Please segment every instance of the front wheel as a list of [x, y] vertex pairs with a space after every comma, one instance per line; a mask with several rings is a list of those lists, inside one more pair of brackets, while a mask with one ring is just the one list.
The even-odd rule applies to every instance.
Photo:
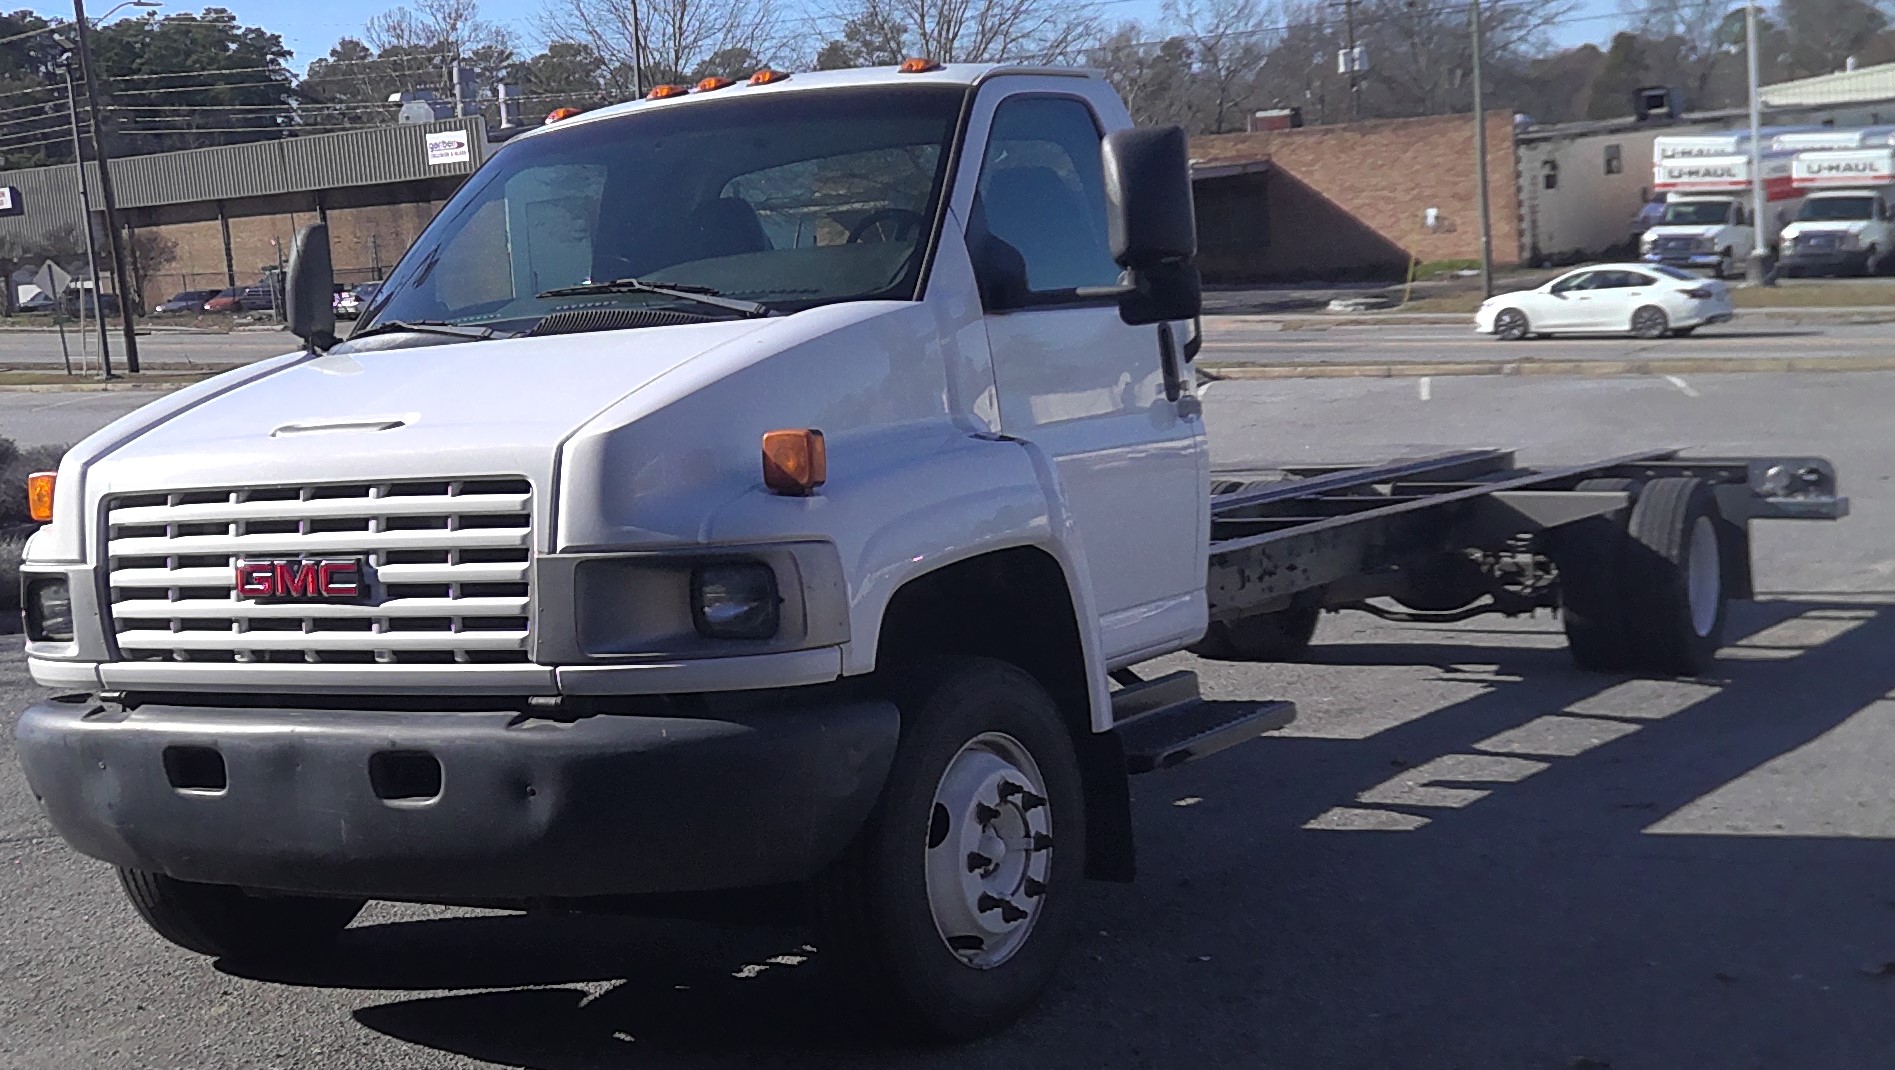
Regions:
[[1669, 322], [1665, 312], [1660, 307], [1647, 305], [1635, 310], [1630, 320], [1630, 331], [1636, 338], [1654, 340], [1664, 337], [1669, 329]]
[[118, 872], [123, 890], [136, 911], [155, 932], [177, 946], [208, 956], [247, 959], [307, 950], [326, 942], [345, 929], [365, 903], [359, 899], [253, 895], [238, 887], [188, 882], [146, 871], [120, 868]]
[[1719, 279], [1726, 279], [1732, 277], [1734, 266], [1734, 259], [1730, 250], [1726, 250], [1720, 254], [1715, 270], [1715, 277]]
[[1518, 341], [1527, 337], [1530, 332], [1529, 322], [1524, 312], [1515, 308], [1507, 308], [1497, 312], [1494, 323], [1494, 336], [1500, 341]]
[[814, 886], [820, 950], [848, 984], [902, 1032], [943, 1039], [967, 1039], [995, 1032], [1026, 1011], [1047, 985], [1077, 918], [1085, 861], [1084, 794], [1073, 739], [1054, 702], [1034, 678], [1011, 664], [982, 657], [943, 657], [899, 670], [889, 688], [901, 713], [901, 735], [882, 795], [858, 838]]

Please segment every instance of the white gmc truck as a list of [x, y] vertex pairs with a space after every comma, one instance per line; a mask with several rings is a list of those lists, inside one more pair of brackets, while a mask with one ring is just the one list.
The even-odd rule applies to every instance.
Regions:
[[1715, 657], [1729, 600], [1750, 595], [1749, 521], [1842, 516], [1833, 467], [1817, 457], [1696, 458], [1661, 449], [1538, 469], [1491, 449], [1213, 481], [1192, 367], [1199, 300], [1187, 148], [1178, 129], [1138, 130], [1106, 82], [1091, 72], [909, 62], [900, 68], [713, 81], [555, 122], [496, 151], [418, 239], [344, 342], [334, 339], [326, 230], [304, 231], [289, 273], [290, 321], [308, 346], [169, 395], [86, 439], [31, 487], [46, 524], [27, 544], [23, 581], [28, 666], [53, 694], [18, 717], [19, 760], [52, 825], [76, 849], [113, 865], [133, 906], [166, 939], [209, 956], [293, 955], [336, 935], [369, 898], [534, 909], [666, 912], [806, 905], [820, 959], [898, 1027], [942, 1037], [974, 1037], [1014, 1019], [1046, 985], [1079, 912], [1081, 881], [1133, 877], [1129, 777], [1195, 759], [1289, 722], [1288, 703], [1204, 701], [1190, 672], [1145, 679], [1134, 666], [1186, 646], [1215, 659], [1294, 659], [1327, 608], [1430, 621], [1557, 610], [1581, 665], [1613, 671], [1696, 673]]

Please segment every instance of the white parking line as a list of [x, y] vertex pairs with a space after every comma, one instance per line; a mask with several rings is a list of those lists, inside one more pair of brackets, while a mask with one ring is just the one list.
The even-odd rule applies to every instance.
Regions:
[[1424, 402], [1430, 400], [1431, 396], [1431, 377], [1423, 376], [1418, 379], [1418, 389], [1419, 399]]
[[1700, 396], [1699, 392], [1690, 386], [1682, 377], [1674, 375], [1667, 375], [1663, 377], [1687, 397], [1695, 398]]

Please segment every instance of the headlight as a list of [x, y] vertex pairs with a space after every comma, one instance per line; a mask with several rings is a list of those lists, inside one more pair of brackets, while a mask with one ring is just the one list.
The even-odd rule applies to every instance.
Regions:
[[1655, 245], [1657, 240], [1657, 235], [1648, 229], [1641, 237], [1640, 242], [1642, 246], [1647, 247]]
[[1837, 248], [1845, 250], [1853, 250], [1859, 245], [1859, 237], [1856, 233], [1844, 231], [1837, 234]]
[[692, 573], [691, 592], [693, 621], [699, 633], [707, 638], [726, 639], [768, 639], [778, 632], [780, 601], [774, 571], [769, 565], [757, 561], [700, 565]]
[[1708, 237], [1700, 237], [1695, 240], [1694, 247], [1696, 251], [1707, 253], [1714, 251], [1715, 247], [1715, 239]]
[[67, 582], [63, 579], [51, 578], [26, 579], [23, 600], [25, 612], [25, 629], [28, 640], [35, 642], [71, 642], [74, 637], [74, 616]]

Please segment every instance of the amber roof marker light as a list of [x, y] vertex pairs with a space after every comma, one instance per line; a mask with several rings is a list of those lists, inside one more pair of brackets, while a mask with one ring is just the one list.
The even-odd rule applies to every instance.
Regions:
[[750, 86], [759, 86], [771, 84], [790, 79], [790, 73], [777, 71], [768, 67], [757, 71], [750, 75], [747, 81]]
[[732, 79], [714, 76], [699, 80], [694, 87], [694, 91], [699, 93], [710, 92], [731, 86], [735, 83]]
[[690, 92], [690, 87], [677, 84], [661, 84], [650, 90], [645, 97], [646, 100], [662, 100], [685, 95]]
[[567, 106], [557, 108], [547, 114], [544, 121], [548, 125], [580, 115], [582, 109]]
[[897, 68], [898, 73], [911, 74], [926, 73], [942, 69], [943, 64], [933, 59], [921, 57], [910, 57], [902, 61]]

